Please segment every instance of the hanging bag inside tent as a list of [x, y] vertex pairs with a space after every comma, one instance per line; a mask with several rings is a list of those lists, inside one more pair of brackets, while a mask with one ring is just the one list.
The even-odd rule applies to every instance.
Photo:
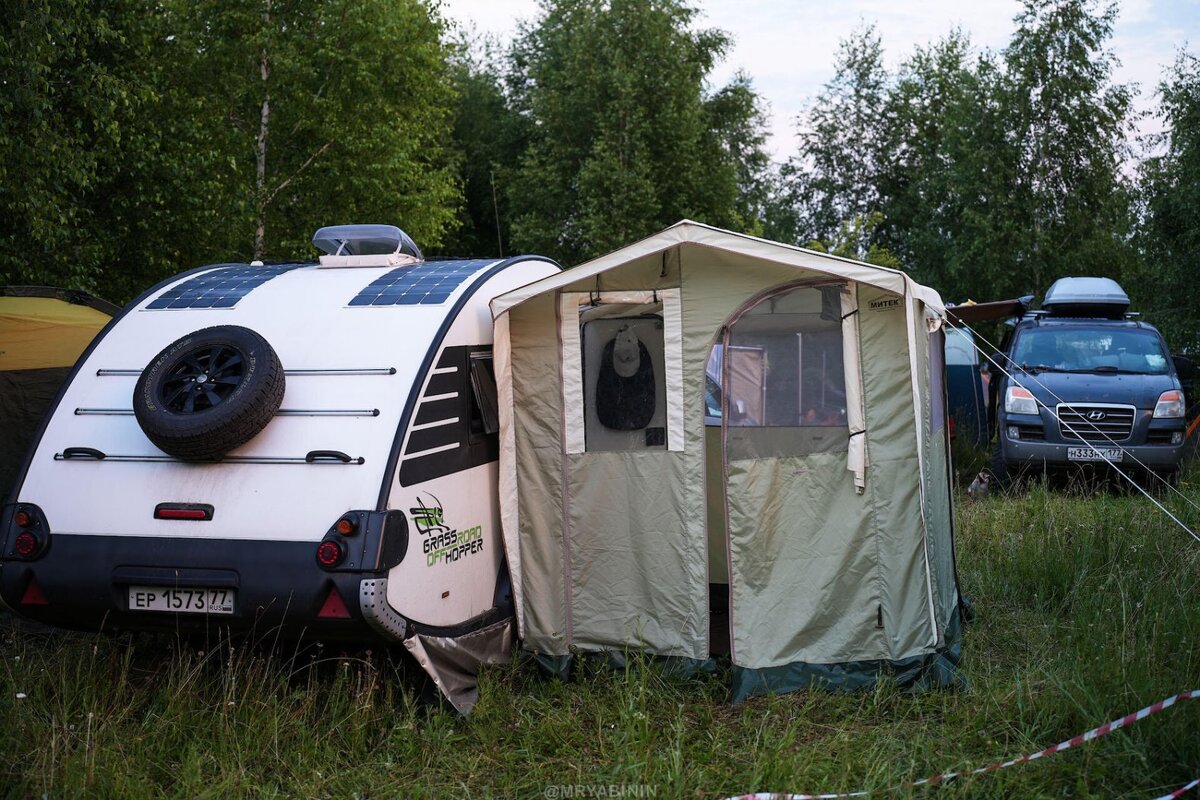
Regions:
[[617, 430], [638, 430], [650, 425], [656, 407], [656, 395], [654, 367], [647, 349], [634, 332], [625, 326], [604, 346], [596, 387], [596, 409], [599, 420], [605, 427]]

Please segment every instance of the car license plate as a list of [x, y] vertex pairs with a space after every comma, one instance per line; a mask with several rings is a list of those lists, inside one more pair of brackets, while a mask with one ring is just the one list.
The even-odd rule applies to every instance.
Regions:
[[1067, 452], [1067, 459], [1073, 461], [1097, 461], [1122, 462], [1123, 453], [1120, 448], [1068, 447]]
[[130, 586], [128, 592], [129, 610], [134, 611], [161, 611], [181, 613], [214, 614], [232, 614], [236, 591], [232, 589], [191, 588], [175, 588], [148, 586]]

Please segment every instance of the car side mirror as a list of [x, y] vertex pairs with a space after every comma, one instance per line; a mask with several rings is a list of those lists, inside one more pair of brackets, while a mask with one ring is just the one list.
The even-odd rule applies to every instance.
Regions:
[[1180, 379], [1185, 380], [1189, 380], [1193, 378], [1195, 374], [1195, 364], [1192, 359], [1184, 356], [1176, 355], [1172, 357], [1176, 371]]

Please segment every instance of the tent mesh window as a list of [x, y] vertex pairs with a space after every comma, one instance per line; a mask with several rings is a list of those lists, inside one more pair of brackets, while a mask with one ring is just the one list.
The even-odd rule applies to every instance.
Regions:
[[803, 287], [769, 299], [750, 310], [730, 327], [727, 343], [713, 348], [708, 373], [721, 375], [731, 431], [730, 456], [753, 458], [832, 451], [846, 446], [847, 408], [840, 314], [831, 311], [821, 287]]

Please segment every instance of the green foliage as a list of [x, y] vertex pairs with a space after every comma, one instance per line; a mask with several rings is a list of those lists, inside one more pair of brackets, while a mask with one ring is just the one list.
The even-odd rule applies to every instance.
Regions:
[[1089, 0], [1025, 0], [1009, 44], [1001, 53], [975, 55], [967, 37], [957, 30], [927, 48], [918, 48], [892, 77], [883, 69], [881, 40], [871, 26], [854, 33], [840, 49], [835, 75], [804, 118], [801, 151], [785, 171], [802, 235], [828, 238], [845, 221], [881, 213], [870, 240], [895, 254], [921, 280], [938, 288], [948, 298], [986, 300], [1044, 291], [1052, 280], [1071, 273], [1130, 277], [1139, 271], [1139, 256], [1133, 245], [1132, 191], [1122, 171], [1128, 151], [1131, 87], [1112, 83], [1114, 60], [1106, 48], [1117, 9]]
[[807, 238], [819, 240], [833, 238], [844, 223], [855, 218], [862, 218], [881, 209], [879, 189], [884, 156], [884, 138], [887, 128], [884, 113], [888, 76], [884, 68], [881, 39], [873, 26], [864, 26], [840, 43], [833, 77], [799, 121], [801, 142], [798, 155], [784, 166], [783, 173], [788, 182], [787, 194], [795, 206], [800, 229]]
[[729, 44], [723, 33], [690, 28], [697, 11], [680, 0], [544, 0], [540, 19], [522, 32], [514, 47], [509, 82], [515, 110], [525, 119], [528, 142], [516, 171], [506, 185], [515, 248], [547, 254], [569, 264], [614, 249], [685, 217], [736, 229], [752, 228], [759, 176], [764, 164], [761, 110], [744, 76], [711, 96], [705, 90], [705, 78]]
[[1133, 259], [1127, 240], [1132, 230], [1131, 197], [1120, 170], [1127, 151], [1131, 87], [1111, 83], [1115, 60], [1105, 48], [1117, 13], [1116, 4], [1101, 6], [1094, 0], [1025, 0], [1016, 33], [1004, 53], [1007, 80], [999, 99], [1010, 122], [1012, 138], [1018, 145], [1009, 211], [1026, 230], [1026, 238], [1017, 245], [1014, 258], [1030, 291], [1042, 292], [1059, 276], [1083, 273], [1119, 277]]
[[1160, 87], [1161, 104], [1159, 112], [1166, 129], [1155, 143], [1162, 151], [1144, 161], [1141, 172], [1147, 210], [1142, 236], [1150, 271], [1141, 285], [1142, 306], [1161, 326], [1173, 349], [1200, 352], [1200, 309], [1195, 300], [1200, 284], [1200, 58], [1182, 51]]
[[120, 256], [123, 233], [108, 226], [126, 194], [122, 171], [139, 172], [154, 160], [155, 138], [144, 118], [156, 99], [154, 75], [160, 49], [151, 32], [160, 19], [159, 9], [132, 2], [93, 3], [86, 0], [33, 0], [5, 7], [5, 32], [0, 45], [0, 283], [57, 284], [94, 291], [104, 289], [105, 270]]
[[177, 163], [192, 165], [186, 181], [201, 188], [197, 201], [226, 223], [212, 240], [213, 258], [260, 257], [279, 259], [311, 256], [310, 236], [317, 226], [357, 220], [394, 220], [419, 241], [436, 244], [452, 220], [459, 196], [449, 150], [451, 86], [442, 22], [416, 0], [258, 0], [189, 2], [173, 8], [179, 72], [190, 77], [177, 102], [188, 104], [169, 116], [186, 119], [193, 125]]
[[[878, 790], [948, 769], [974, 768], [1039, 749], [1190, 687], [1199, 673], [1200, 547], [1137, 495], [1091, 497], [1035, 489], [1027, 495], [959, 503], [958, 565], [964, 590], [974, 601], [977, 619], [964, 630], [964, 664], [969, 690], [908, 694], [888, 685], [854, 695], [809, 691], [729, 705], [726, 674], [683, 681], [635, 658], [623, 672], [583, 667], [571, 683], [542, 679], [531, 664], [494, 667], [483, 674], [480, 702], [470, 719], [420, 704], [420, 671], [407, 653], [267, 650], [247, 644], [196, 651], [169, 636], [124, 638], [24, 631], [0, 623], [1, 794], [14, 796], [193, 797], [540, 797], [562, 785], [648, 787], [641, 796], [722, 798], [753, 791], [820, 792]], [[1194, 701], [1072, 750], [999, 772], [955, 781], [944, 791], [955, 798], [1157, 797], [1190, 781], [1200, 760]], [[926, 788], [898, 796], [942, 797]], [[1194, 473], [1182, 488], [1195, 497]], [[1200, 518], [1193, 509], [1184, 518], [1195, 527]]]
[[819, 242], [837, 252], [906, 268], [949, 298], [984, 300], [1041, 291], [1063, 274], [1116, 276], [1179, 348], [1200, 349], [1200, 313], [1183, 300], [1194, 294], [1200, 251], [1200, 71], [1194, 56], [1182, 52], [1159, 90], [1165, 130], [1134, 177], [1128, 143], [1132, 87], [1113, 82], [1115, 62], [1108, 49], [1117, 9], [1101, 0], [1023, 0], [1009, 45], [997, 52], [978, 52], [960, 30], [914, 52], [893, 73], [884, 68], [883, 43], [873, 25], [854, 31], [838, 50], [834, 76], [800, 120], [801, 150], [778, 170], [767, 160], [763, 103], [744, 74], [715, 89], [707, 81], [730, 44], [724, 32], [699, 28], [692, 0], [542, 0], [541, 12], [502, 59], [497, 45], [452, 43], [437, 10], [420, 0], [157, 0], [149, 5], [128, 0], [31, 0], [9, 9], [0, 55], [0, 283], [66, 284], [122, 302], [167, 275], [207, 262], [312, 257], [309, 236], [319, 225], [353, 221], [396, 222], [432, 254], [486, 255], [535, 250], [569, 265], [618, 247], [686, 217], [782, 241]]
[[455, 90], [453, 138], [458, 151], [459, 174], [464, 200], [459, 216], [459, 223], [442, 246], [431, 251], [463, 256], [499, 256], [511, 252], [508, 244], [511, 239], [509, 201], [504, 189], [518, 164], [519, 156], [525, 145], [525, 126], [508, 101], [504, 88], [504, 78], [494, 42], [479, 41], [459, 44], [451, 64]]
[[856, 216], [842, 224], [834, 238], [828, 242], [813, 240], [806, 245], [810, 249], [893, 269], [901, 269], [901, 262], [897, 257], [885, 248], [872, 240], [874, 231], [883, 221], [883, 215], [877, 211], [863, 216]]
[[5, 76], [0, 111], [0, 273], [3, 282], [63, 284], [124, 301], [157, 279], [199, 264], [239, 259], [311, 257], [310, 236], [319, 225], [356, 220], [396, 221], [420, 241], [435, 246], [454, 221], [459, 195], [450, 140], [452, 88], [442, 22], [417, 0], [241, 0], [233, 2], [163, 0], [160, 4], [72, 2], [20, 4], [13, 23], [19, 34], [0, 39], [0, 70]]
[[995, 100], [1004, 80], [994, 61], [985, 56], [973, 62], [970, 42], [963, 33], [956, 31], [927, 48], [919, 48], [902, 66], [886, 101], [884, 147], [886, 165], [880, 176], [880, 192], [886, 199], [886, 216], [879, 226], [879, 239], [895, 249], [922, 280], [950, 294], [947, 299], [991, 299], [999, 289], [989, 282], [1012, 271], [1012, 247], [1024, 237], [1024, 230], [1004, 214], [1016, 159], [1002, 106]]

